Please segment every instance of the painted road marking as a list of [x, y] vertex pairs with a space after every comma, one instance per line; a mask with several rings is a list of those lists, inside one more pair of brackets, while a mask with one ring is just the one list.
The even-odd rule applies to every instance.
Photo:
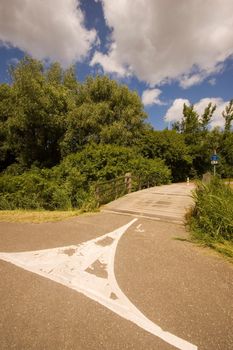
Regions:
[[[0, 253], [0, 259], [9, 262], [22, 268], [52, 280], [84, 294], [86, 296], [103, 305], [122, 317], [134, 323], [145, 330], [158, 337], [177, 348], [183, 350], [198, 350], [196, 346], [170, 333], [163, 330], [157, 325], [150, 320], [134, 306], [119, 287], [114, 274], [114, 262], [117, 245], [121, 237], [126, 231], [138, 219], [134, 219], [127, 224], [113, 231], [102, 236], [77, 245], [34, 251], [11, 253]], [[141, 228], [138, 225], [137, 229]]]
[[146, 231], [140, 227], [142, 227], [142, 224], [139, 224], [136, 228], [137, 229], [134, 231], [139, 232], [141, 233]]

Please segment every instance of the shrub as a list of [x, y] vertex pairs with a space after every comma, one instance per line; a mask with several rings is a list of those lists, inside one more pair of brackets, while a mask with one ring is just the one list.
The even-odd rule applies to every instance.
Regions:
[[59, 165], [49, 169], [41, 169], [34, 167], [29, 170], [21, 173], [21, 167], [13, 166], [0, 175], [0, 209], [42, 209], [53, 210], [77, 208], [87, 210], [94, 209], [97, 205], [93, 188], [95, 183], [99, 181], [110, 180], [123, 175], [127, 172], [131, 172], [133, 175], [140, 176], [142, 175], [151, 177], [150, 184], [155, 185], [169, 182], [170, 176], [170, 170], [165, 166], [163, 161], [159, 159], [150, 160], [142, 157], [133, 150], [129, 148], [112, 145], [90, 145], [81, 152], [67, 156]]
[[0, 209], [4, 210], [13, 209], [46, 209], [50, 210], [59, 209], [68, 209], [71, 207], [69, 193], [65, 188], [60, 188], [56, 181], [49, 179], [38, 169], [25, 172], [21, 175], [11, 176], [13, 175], [4, 174], [0, 176], [0, 186], [1, 190], [0, 205]]
[[119, 176], [123, 176], [126, 172], [130, 172], [135, 176], [144, 175], [142, 176], [152, 175], [154, 179], [154, 184], [161, 184], [169, 182], [171, 176], [171, 172], [161, 159], [146, 159], [135, 150], [131, 148], [114, 145], [97, 145], [93, 144], [88, 146], [81, 152], [67, 156], [60, 165], [61, 172], [66, 168], [67, 175], [74, 168], [78, 168], [80, 172], [86, 179], [87, 183], [98, 181], [105, 181], [113, 179]]
[[213, 178], [210, 183], [211, 184], [206, 185], [199, 183], [193, 195], [195, 204], [191, 217], [189, 221], [195, 238], [200, 239], [205, 241], [212, 240], [220, 242], [224, 240], [233, 241], [233, 193], [232, 189], [217, 178]]

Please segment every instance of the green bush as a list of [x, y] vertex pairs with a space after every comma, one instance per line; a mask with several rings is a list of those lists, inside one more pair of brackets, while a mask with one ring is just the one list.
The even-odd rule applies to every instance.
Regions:
[[199, 183], [193, 195], [195, 203], [195, 206], [192, 212], [189, 222], [191, 226], [194, 237], [207, 242], [212, 240], [220, 242], [224, 240], [233, 241], [233, 193], [232, 189], [217, 178], [213, 178], [210, 184], [206, 185]]
[[54, 180], [47, 178], [44, 172], [38, 169], [25, 172], [21, 175], [11, 176], [13, 175], [4, 174], [0, 176], [0, 209], [4, 210], [13, 209], [46, 209], [50, 210], [59, 209], [67, 209], [71, 208], [70, 198], [69, 193], [66, 188], [60, 187], [58, 183]]
[[72, 169], [79, 169], [80, 173], [86, 178], [87, 183], [98, 181], [110, 180], [122, 175], [126, 172], [130, 170], [130, 168], [128, 164], [130, 160], [134, 159], [138, 156], [132, 149], [124, 147], [113, 145], [102, 145], [90, 144], [80, 152], [68, 156], [61, 162], [60, 167], [61, 171], [66, 171], [68, 175]]
[[20, 168], [16, 165], [12, 166], [0, 175], [0, 209], [31, 209], [64, 210], [74, 208], [82, 208], [86, 210], [94, 209], [97, 205], [93, 188], [95, 184], [100, 181], [110, 180], [129, 172], [136, 176], [146, 176], [150, 175], [151, 179], [150, 183], [154, 185], [168, 182], [170, 178], [170, 171], [159, 158], [154, 160], [144, 158], [133, 150], [128, 148], [112, 145], [90, 145], [81, 152], [67, 156], [60, 164], [50, 169], [41, 169], [34, 167], [29, 170], [22, 173]]
[[146, 176], [150, 174], [154, 179], [154, 184], [158, 184], [169, 183], [171, 176], [171, 172], [162, 160], [158, 158], [156, 159], [146, 159], [135, 150], [131, 148], [114, 145], [99, 145], [93, 144], [88, 146], [81, 152], [67, 156], [62, 162], [59, 167], [60, 171], [65, 171], [68, 176], [72, 168], [79, 169], [81, 175], [85, 177], [87, 183], [110, 180], [124, 175], [125, 173], [130, 172], [135, 176], [139, 176], [141, 175]]
[[154, 186], [169, 183], [171, 176], [171, 172], [169, 168], [164, 164], [164, 161], [158, 158], [156, 159], [150, 159], [144, 158], [141, 156], [139, 156], [129, 161], [129, 167], [137, 186], [140, 182], [140, 187], [146, 187], [148, 183], [150, 186]]

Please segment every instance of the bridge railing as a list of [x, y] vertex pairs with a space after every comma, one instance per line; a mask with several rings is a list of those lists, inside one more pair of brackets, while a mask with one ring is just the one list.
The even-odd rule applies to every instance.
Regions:
[[99, 182], [95, 184], [95, 194], [96, 200], [99, 205], [105, 204], [122, 196], [129, 193], [154, 186], [156, 185], [155, 177], [151, 174], [135, 176], [130, 173], [126, 173], [125, 176], [118, 177], [114, 179], [107, 181]]

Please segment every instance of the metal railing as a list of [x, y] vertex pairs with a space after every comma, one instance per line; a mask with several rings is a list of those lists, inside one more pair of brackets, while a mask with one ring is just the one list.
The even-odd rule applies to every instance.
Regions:
[[126, 173], [125, 176], [118, 177], [114, 179], [107, 181], [99, 182], [95, 184], [95, 194], [96, 200], [99, 205], [105, 204], [122, 196], [126, 194], [147, 188], [157, 185], [154, 174], [150, 174], [138, 176], [135, 176], [130, 173]]
[[129, 192], [128, 191], [127, 185], [125, 182], [125, 176], [122, 176], [108, 181], [100, 182], [95, 185], [95, 193], [96, 199], [99, 205], [107, 203], [124, 195]]

